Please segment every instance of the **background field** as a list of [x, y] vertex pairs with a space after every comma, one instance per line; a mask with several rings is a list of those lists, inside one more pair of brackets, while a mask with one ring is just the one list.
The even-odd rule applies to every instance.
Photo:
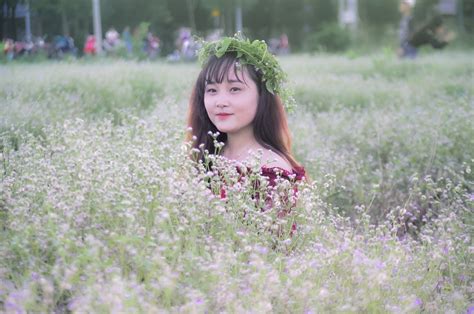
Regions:
[[0, 308], [6, 311], [149, 311], [196, 312], [214, 311], [283, 312], [466, 312], [472, 304], [472, 267], [474, 127], [474, 93], [472, 52], [450, 52], [427, 54], [414, 61], [398, 61], [390, 53], [361, 57], [318, 55], [291, 56], [280, 59], [294, 87], [299, 108], [289, 116], [296, 158], [304, 165], [312, 181], [301, 186], [298, 205], [284, 224], [297, 220], [298, 234], [279, 238], [266, 231], [266, 218], [258, 215], [250, 222], [241, 216], [253, 201], [238, 189], [231, 191], [227, 203], [213, 197], [202, 181], [209, 174], [197, 172], [187, 158], [183, 142], [188, 95], [199, 69], [195, 64], [140, 63], [123, 61], [22, 64], [0, 66]]

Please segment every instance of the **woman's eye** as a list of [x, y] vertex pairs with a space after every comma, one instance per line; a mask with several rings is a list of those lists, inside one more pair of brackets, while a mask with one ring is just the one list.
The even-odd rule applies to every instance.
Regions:
[[212, 88], [207, 88], [206, 91], [206, 93], [215, 93], [216, 91], [216, 89]]
[[231, 92], [236, 92], [241, 90], [241, 88], [237, 87], [232, 87], [231, 90]]

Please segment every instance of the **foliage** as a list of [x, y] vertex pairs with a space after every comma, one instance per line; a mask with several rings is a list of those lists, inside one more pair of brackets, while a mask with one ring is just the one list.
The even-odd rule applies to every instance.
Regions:
[[[30, 9], [33, 12], [32, 17], [32, 30], [33, 36], [39, 36], [44, 37], [50, 43], [56, 35], [69, 33], [75, 40], [75, 45], [82, 50], [82, 46], [88, 34], [92, 33], [92, 1], [82, 0], [75, 1], [61, 0], [40, 0], [29, 1]], [[34, 29], [35, 25], [40, 25], [40, 30]], [[20, 40], [23, 38], [16, 38]]]
[[[161, 50], [166, 54], [175, 50], [176, 31], [184, 26], [193, 28], [193, 33], [203, 37], [216, 28], [222, 29], [229, 37], [235, 33], [235, 10], [238, 3], [242, 8], [244, 33], [251, 37], [268, 40], [284, 33], [288, 35], [292, 51], [303, 51], [308, 40], [325, 25], [337, 23], [338, 13], [338, 1], [318, 0], [296, 0], [292, 1], [276, 0], [211, 0], [158, 0], [154, 1], [146, 0], [129, 1], [125, 0], [101, 0], [102, 28], [104, 32], [110, 27], [115, 27], [120, 33], [127, 25], [133, 30], [143, 21], [148, 21], [152, 32], [161, 38]], [[68, 31], [81, 51], [87, 35], [93, 32], [91, 0], [31, 0], [33, 34], [47, 37], [49, 41], [56, 35]], [[370, 37], [372, 45], [377, 45], [390, 28], [396, 31], [400, 16], [398, 9], [399, 0], [389, 0], [381, 1], [359, 0], [358, 14], [360, 18], [359, 31], [371, 30]], [[437, 0], [418, 0], [415, 10], [415, 20], [421, 23], [430, 15]], [[472, 2], [460, 1], [463, 5], [464, 27], [467, 32], [472, 32], [472, 13], [474, 9]], [[4, 18], [4, 23], [0, 23], [0, 35], [16, 37], [9, 28], [10, 23]], [[212, 18], [211, 12], [219, 9], [220, 17]], [[463, 41], [461, 35], [457, 41]], [[19, 2], [11, 0], [10, 4]], [[456, 24], [462, 24], [459, 19]], [[3, 32], [1, 25], [5, 25]]]
[[[393, 27], [398, 24], [400, 18], [399, 7], [400, 0], [370, 1], [372, 0], [358, 0], [359, 4], [358, 10], [360, 19], [362, 24], [367, 27], [368, 26], [383, 28], [384, 26], [389, 25]], [[416, 2], [418, 3], [424, 0], [420, 0]]]
[[[290, 56], [281, 60], [297, 90], [298, 111], [289, 117], [297, 159], [305, 166], [311, 180], [298, 186], [298, 202], [287, 217], [275, 220], [275, 211], [259, 212], [252, 178], [238, 182], [234, 168], [215, 159], [216, 168], [206, 169], [188, 159], [189, 145], [183, 143], [188, 94], [199, 70], [196, 65], [113, 61], [8, 65], [0, 68], [0, 253], [0, 311], [9, 312], [319, 312], [468, 312], [472, 306], [473, 158], [472, 100], [473, 96], [471, 53], [444, 52], [437, 54], [421, 54], [418, 59], [404, 62], [388, 54], [349, 58], [342, 56]], [[272, 234], [271, 227], [280, 224], [285, 231], [294, 220], [298, 230], [293, 236]], [[223, 180], [235, 183], [228, 187], [225, 201], [213, 193], [207, 182], [218, 192]]]
[[338, 52], [346, 50], [349, 46], [351, 42], [351, 36], [348, 30], [341, 27], [337, 24], [328, 24], [323, 26], [321, 30], [311, 35], [308, 40], [307, 45], [307, 49], [310, 51], [319, 51]]
[[146, 58], [146, 54], [144, 50], [144, 39], [145, 39], [150, 28], [150, 23], [148, 22], [141, 22], [137, 27], [134, 32], [132, 39], [133, 50], [135, 55], [138, 55], [139, 60], [140, 59], [144, 59]]

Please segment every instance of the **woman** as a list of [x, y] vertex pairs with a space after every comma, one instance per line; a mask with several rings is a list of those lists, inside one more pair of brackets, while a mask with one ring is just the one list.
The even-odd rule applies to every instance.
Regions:
[[[291, 140], [284, 107], [280, 96], [284, 97], [288, 106], [292, 104], [292, 99], [283, 85], [286, 76], [276, 60], [268, 51], [265, 43], [261, 41], [250, 42], [239, 37], [227, 37], [216, 42], [205, 44], [200, 53], [200, 58], [203, 62], [203, 67], [194, 86], [189, 105], [188, 124], [192, 129], [192, 134], [188, 134], [188, 141], [195, 135], [194, 148], [205, 146], [200, 150], [199, 158], [204, 159], [203, 149], [215, 154], [218, 150], [220, 155], [239, 164], [245, 164], [257, 154], [261, 153], [261, 172], [270, 179], [272, 186], [278, 174], [287, 178], [304, 179], [305, 171], [297, 162], [291, 152]], [[216, 141], [208, 135], [209, 131], [213, 133], [220, 132], [216, 140], [225, 144], [220, 152], [215, 145]]]
[[[269, 53], [266, 44], [262, 41], [251, 42], [236, 36], [232, 38], [227, 37], [216, 42], [205, 44], [200, 52], [200, 58], [203, 63], [203, 67], [194, 86], [189, 105], [188, 124], [192, 130], [187, 139], [193, 143], [194, 151], [198, 151], [198, 158], [206, 164], [206, 152], [220, 155], [236, 166], [239, 174], [238, 181], [250, 171], [249, 163], [259, 155], [259, 175], [267, 178], [267, 183], [262, 185], [262, 180], [250, 180], [257, 211], [273, 212], [279, 221], [273, 223], [274, 229], [280, 237], [286, 234], [292, 236], [297, 228], [293, 219], [289, 220], [289, 233], [285, 232], [282, 223], [295, 205], [297, 189], [293, 182], [305, 179], [305, 169], [299, 165], [291, 153], [291, 140], [284, 107], [290, 108], [294, 101], [283, 85], [286, 77], [274, 56]], [[217, 190], [222, 198], [226, 198], [226, 192], [232, 183], [223, 178], [222, 183], [218, 183]], [[254, 223], [260, 217], [244, 210], [243, 218]], [[212, 138], [209, 133], [218, 135]], [[291, 185], [280, 184], [285, 181]], [[225, 144], [221, 150], [220, 143]], [[265, 195], [262, 199], [261, 192]]]

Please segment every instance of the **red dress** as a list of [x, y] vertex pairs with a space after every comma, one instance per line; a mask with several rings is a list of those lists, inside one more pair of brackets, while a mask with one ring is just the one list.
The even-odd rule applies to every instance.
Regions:
[[[265, 199], [265, 207], [260, 210], [264, 211], [273, 206], [272, 191], [281, 180], [287, 180], [294, 183], [305, 180], [305, 169], [302, 167], [296, 167], [290, 171], [284, 169], [279, 167], [269, 167], [263, 166], [261, 168], [260, 175], [266, 177], [268, 180], [268, 190]], [[291, 210], [296, 204], [292, 201], [291, 195], [284, 196], [284, 208], [279, 211], [277, 215], [278, 218], [282, 218], [289, 214]], [[221, 187], [220, 194], [221, 199], [225, 199], [227, 195], [225, 187]], [[288, 194], [292, 193], [294, 197], [297, 192], [297, 185], [293, 184], [291, 190]], [[291, 229], [291, 236], [296, 230], [296, 223], [293, 223]], [[240, 176], [239, 181], [246, 175], [237, 167]], [[258, 200], [260, 197], [257, 192], [254, 198]], [[252, 171], [248, 167], [247, 171]], [[257, 181], [257, 188], [259, 184]]]
[[297, 167], [291, 171], [286, 170], [282, 168], [276, 167], [267, 167], [263, 166], [261, 170], [262, 175], [268, 177], [270, 186], [274, 186], [276, 181], [278, 177], [284, 178], [294, 182], [304, 180], [306, 175], [305, 170], [303, 167]]
[[[292, 182], [295, 182], [304, 180], [306, 175], [304, 167], [297, 167], [291, 171], [289, 171], [279, 167], [270, 167], [262, 166], [260, 174], [268, 178], [269, 187], [275, 187], [278, 179], [281, 178], [286, 179]], [[226, 198], [226, 192], [224, 186], [221, 190], [221, 198]], [[244, 175], [241, 170], [237, 167], [239, 174]], [[250, 167], [248, 170], [250, 171]], [[296, 185], [295, 188], [296, 190]]]

